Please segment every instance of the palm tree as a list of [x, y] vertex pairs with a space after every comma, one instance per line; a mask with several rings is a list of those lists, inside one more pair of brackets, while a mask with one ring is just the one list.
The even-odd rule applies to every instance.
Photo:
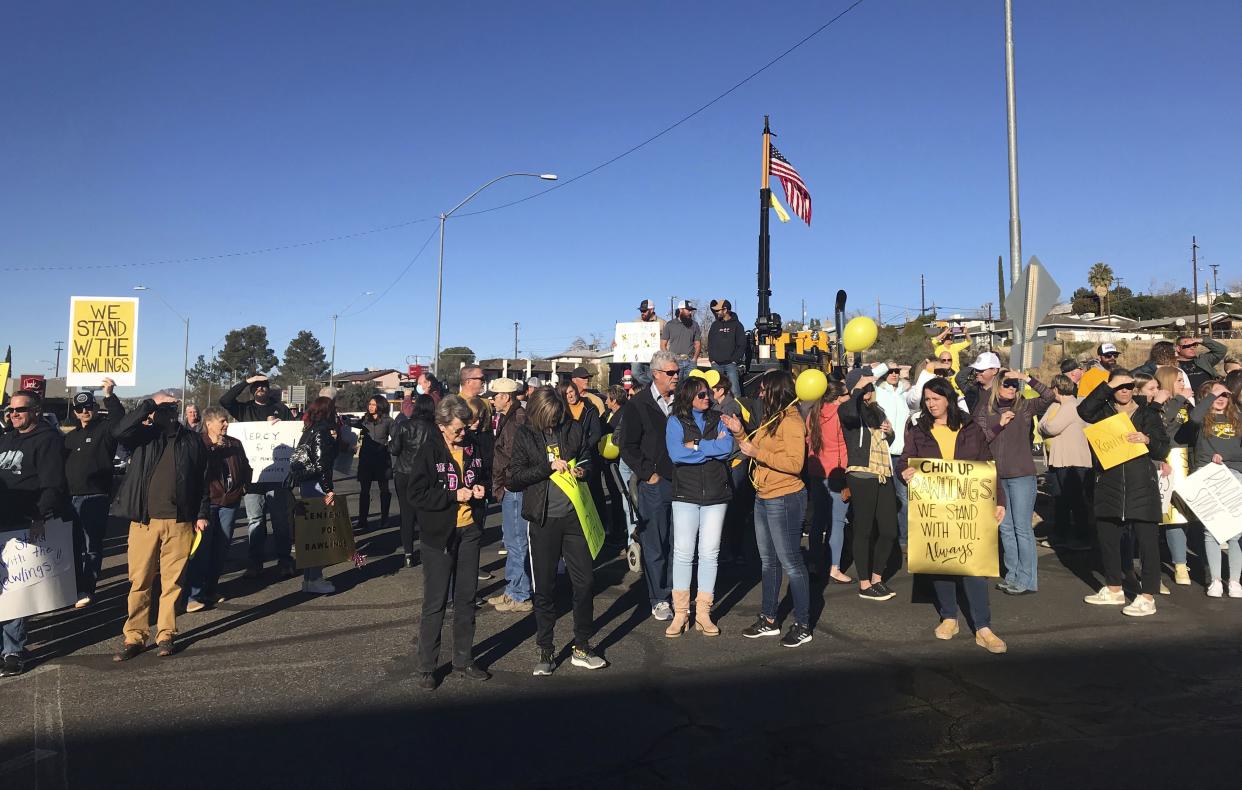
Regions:
[[1114, 273], [1110, 266], [1101, 261], [1093, 264], [1088, 273], [1087, 280], [1092, 289], [1099, 299], [1101, 315], [1107, 315], [1105, 308], [1107, 294], [1114, 281]]

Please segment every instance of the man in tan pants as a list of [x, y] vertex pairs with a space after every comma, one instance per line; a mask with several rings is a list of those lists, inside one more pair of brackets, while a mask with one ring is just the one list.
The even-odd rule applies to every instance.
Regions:
[[172, 656], [176, 608], [181, 592], [181, 577], [191, 549], [195, 531], [207, 529], [210, 510], [207, 480], [207, 451], [200, 436], [185, 428], [177, 419], [177, 400], [163, 391], [146, 400], [124, 418], [115, 429], [118, 442], [132, 451], [132, 459], [114, 505], [114, 514], [130, 520], [128, 547], [129, 576], [128, 617], [123, 628], [124, 642], [113, 661], [126, 661], [145, 651], [148, 638], [152, 587], [157, 572], [161, 579], [156, 638], [159, 657]]

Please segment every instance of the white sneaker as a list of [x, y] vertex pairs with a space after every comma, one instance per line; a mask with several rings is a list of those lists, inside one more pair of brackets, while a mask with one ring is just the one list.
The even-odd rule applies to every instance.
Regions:
[[1152, 615], [1156, 613], [1156, 608], [1154, 600], [1138, 594], [1130, 604], [1123, 608], [1123, 614], [1136, 617]]
[[673, 616], [670, 604], [666, 602], [660, 602], [653, 607], [651, 611], [652, 617], [659, 621], [667, 621], [672, 620]]
[[1230, 581], [1228, 588], [1228, 596], [1231, 598], [1242, 598], [1242, 583], [1235, 581]]
[[1223, 594], [1223, 587], [1220, 580], [1213, 580], [1206, 589], [1206, 596], [1213, 598], [1221, 598]]
[[1124, 591], [1113, 592], [1106, 585], [1096, 593], [1084, 597], [1084, 601], [1089, 604], [1102, 605], [1123, 605], [1126, 603]]
[[302, 587], [303, 592], [315, 594], [333, 594], [336, 590], [335, 586], [327, 579], [319, 578], [320, 579], [308, 580], [304, 579]]

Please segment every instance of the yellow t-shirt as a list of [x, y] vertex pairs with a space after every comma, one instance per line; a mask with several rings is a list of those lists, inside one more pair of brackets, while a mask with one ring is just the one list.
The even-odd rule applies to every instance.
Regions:
[[[462, 528], [471, 525], [473, 522], [472, 509], [468, 503], [459, 502], [458, 507], [456, 523], [456, 528]], [[464, 469], [464, 456], [462, 448], [457, 445], [450, 445], [450, 451], [459, 471]]]
[[947, 425], [933, 424], [931, 430], [933, 437], [937, 441], [943, 460], [954, 460], [956, 440], [959, 431], [953, 430]]

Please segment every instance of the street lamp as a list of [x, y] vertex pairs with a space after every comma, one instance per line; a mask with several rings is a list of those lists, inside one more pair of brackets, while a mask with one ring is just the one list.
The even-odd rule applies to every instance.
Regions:
[[558, 175], [549, 173], [540, 174], [515, 172], [499, 176], [485, 183], [448, 211], [439, 215], [439, 257], [437, 283], [437, 297], [435, 341], [434, 356], [432, 360], [432, 370], [437, 376], [441, 375], [438, 367], [441, 345], [442, 287], [443, 277], [444, 243], [445, 222], [451, 215], [489, 186], [501, 180], [511, 177], [534, 177], [550, 181], [558, 180]]
[[331, 354], [329, 387], [334, 387], [336, 338], [337, 332], [337, 321], [341, 313], [347, 313], [350, 308], [360, 299], [373, 294], [373, 291], [364, 291], [357, 296], [344, 308], [337, 313], [332, 315], [333, 329]]
[[175, 309], [157, 292], [144, 285], [135, 285], [132, 290], [149, 292], [155, 295], [170, 311], [185, 323], [185, 332], [183, 366], [183, 385], [181, 389], [181, 414], [184, 419], [188, 392], [188, 365], [189, 345], [190, 319], [182, 315]]

